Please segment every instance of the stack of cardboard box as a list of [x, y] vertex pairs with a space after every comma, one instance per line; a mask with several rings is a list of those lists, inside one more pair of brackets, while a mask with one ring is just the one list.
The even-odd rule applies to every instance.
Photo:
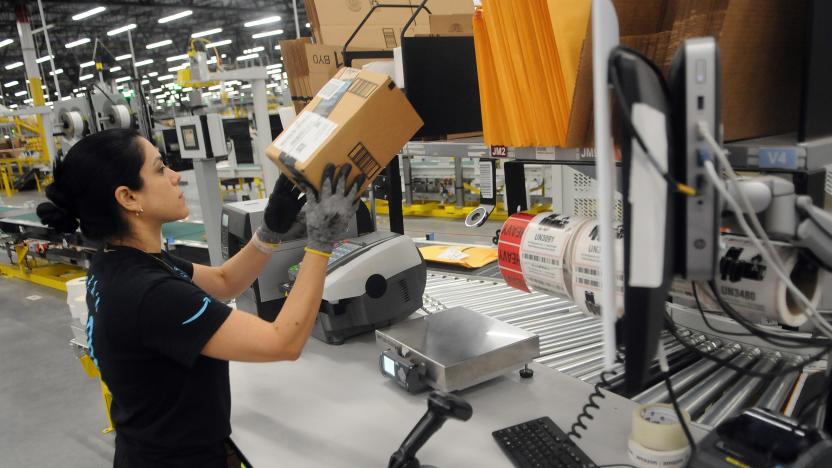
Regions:
[[[621, 43], [642, 52], [666, 73], [677, 50], [686, 38], [712, 36], [716, 38], [720, 51], [722, 89], [721, 100], [725, 140], [736, 140], [789, 132], [797, 128], [799, 110], [806, 16], [806, 0], [781, 1], [775, 0], [613, 0], [619, 20]], [[592, 60], [589, 34], [583, 46], [574, 96], [566, 147], [592, 147]]]
[[[366, 16], [374, 4], [373, 0], [305, 0], [307, 13], [312, 27], [315, 45], [307, 38], [280, 42], [281, 49], [293, 102], [298, 112], [307, 104], [328, 79], [332, 77], [340, 67], [344, 65], [341, 53], [347, 40]], [[415, 9], [421, 2], [417, 0], [384, 0], [384, 4], [403, 5], [409, 8], [383, 8], [377, 9], [351, 43], [350, 50], [389, 50], [400, 46], [402, 29]], [[407, 32], [407, 36], [432, 34], [451, 35], [471, 35], [471, 14], [473, 7], [472, 0], [432, 0], [426, 5], [432, 14], [422, 11]], [[351, 65], [358, 68], [368, 61], [356, 62]]]
[[[375, 2], [371, 0], [305, 0], [307, 12], [317, 43], [343, 47], [347, 40], [370, 10]], [[384, 0], [383, 4], [408, 6], [413, 8], [378, 8], [370, 17], [367, 22], [351, 43], [350, 48], [380, 50], [389, 50], [400, 46], [402, 29], [421, 0]], [[473, 14], [473, 0], [433, 0], [427, 2], [426, 7], [431, 15]], [[424, 35], [430, 34], [430, 23], [428, 11], [419, 12], [405, 36]], [[470, 21], [467, 26], [470, 30]]]
[[282, 41], [280, 43], [282, 55], [290, 91], [295, 108], [298, 113], [310, 101], [317, 92], [336, 72], [343, 63], [340, 50], [336, 47], [316, 44], [312, 44], [309, 38], [301, 38], [301, 39]]

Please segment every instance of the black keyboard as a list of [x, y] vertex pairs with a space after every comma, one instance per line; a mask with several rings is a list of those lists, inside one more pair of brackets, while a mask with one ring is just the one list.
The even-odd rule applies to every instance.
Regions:
[[496, 441], [516, 467], [520, 468], [577, 467], [593, 468], [597, 466], [581, 449], [577, 447], [557, 425], [548, 416], [536, 419], [495, 431], [491, 433]]

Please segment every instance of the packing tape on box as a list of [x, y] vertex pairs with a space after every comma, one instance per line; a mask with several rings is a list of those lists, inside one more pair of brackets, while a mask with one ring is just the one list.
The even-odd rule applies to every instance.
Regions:
[[[628, 444], [628, 450], [631, 460], [639, 466], [644, 467], [680, 468], [684, 466], [690, 454], [690, 449], [679, 420], [672, 406], [668, 404], [650, 404], [639, 406], [633, 410], [632, 428]], [[686, 423], [690, 424], [690, 417], [687, 412], [682, 412]]]
[[[571, 268], [571, 289], [573, 296], [573, 300], [584, 312], [600, 317], [601, 266], [599, 226], [597, 221], [593, 220], [583, 225], [575, 237], [574, 247], [572, 251], [572, 258], [569, 263]], [[618, 317], [623, 315], [624, 290], [623, 271], [623, 227], [618, 222], [615, 226], [616, 234], [616, 250], [615, 254], [616, 270], [616, 308]]]
[[[738, 236], [722, 236], [716, 285], [723, 299], [735, 309], [737, 313], [754, 322], [772, 321], [795, 327], [803, 325], [807, 320], [802, 303], [790, 298], [785, 284], [766, 263], [750, 239]], [[802, 291], [816, 308], [821, 298], [821, 273], [807, 261], [800, 257], [796, 248], [784, 243], [774, 242], [775, 248], [793, 282]], [[697, 289], [703, 308], [707, 310], [722, 310], [709, 288], [701, 287]], [[673, 284], [671, 294], [693, 300], [692, 288], [689, 282], [676, 280]]]

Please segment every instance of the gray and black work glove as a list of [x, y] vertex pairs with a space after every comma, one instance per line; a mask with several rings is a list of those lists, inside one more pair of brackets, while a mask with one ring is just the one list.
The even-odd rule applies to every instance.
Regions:
[[335, 242], [342, 238], [348, 227], [349, 222], [355, 215], [356, 210], [360, 201], [359, 190], [367, 178], [364, 174], [359, 175], [349, 186], [347, 180], [352, 168], [351, 164], [343, 164], [336, 173], [336, 167], [332, 164], [328, 164], [323, 172], [320, 190], [315, 190], [311, 185], [304, 181], [299, 182], [306, 192], [307, 198], [306, 204], [301, 211], [305, 213], [308, 241], [307, 248], [327, 254], [331, 253]]
[[281, 242], [302, 238], [306, 233], [306, 223], [301, 210], [306, 201], [306, 197], [302, 196], [301, 192], [286, 176], [281, 174], [269, 198], [263, 217], [263, 224], [257, 229], [256, 238], [261, 242], [255, 244], [263, 251], [275, 251]]

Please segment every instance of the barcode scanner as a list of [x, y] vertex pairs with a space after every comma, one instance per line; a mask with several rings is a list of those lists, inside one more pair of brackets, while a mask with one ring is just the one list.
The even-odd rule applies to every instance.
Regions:
[[416, 452], [422, 447], [433, 434], [439, 430], [448, 418], [466, 421], [472, 416], [472, 408], [470, 404], [458, 396], [449, 393], [438, 391], [432, 391], [429, 396], [427, 403], [428, 407], [427, 411], [405, 439], [397, 451], [391, 457], [387, 468], [418, 468], [422, 466], [415, 456]]

